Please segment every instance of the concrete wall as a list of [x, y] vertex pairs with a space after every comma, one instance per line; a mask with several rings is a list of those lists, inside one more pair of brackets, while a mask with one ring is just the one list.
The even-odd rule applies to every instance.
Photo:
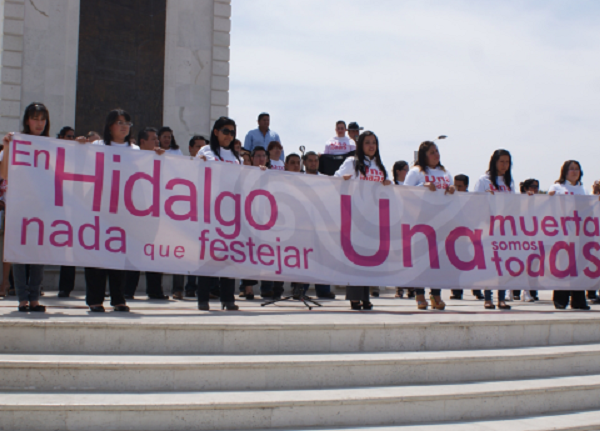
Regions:
[[[33, 101], [43, 102], [48, 106], [51, 116], [51, 135], [55, 135], [62, 126], [75, 124], [75, 112], [79, 18], [79, 0], [0, 0], [0, 47], [1, 57], [0, 88], [0, 134], [20, 130], [20, 118], [26, 106]], [[163, 124], [172, 127], [183, 151], [187, 152], [187, 142], [193, 134], [208, 134], [215, 119], [228, 113], [230, 20], [231, 12], [230, 0], [168, 0], [167, 7]]]

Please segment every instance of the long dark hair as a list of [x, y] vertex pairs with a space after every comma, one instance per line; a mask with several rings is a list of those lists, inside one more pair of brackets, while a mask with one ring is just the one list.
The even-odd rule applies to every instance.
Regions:
[[355, 159], [354, 163], [355, 171], [357, 175], [361, 174], [366, 177], [367, 175], [366, 171], [364, 146], [364, 142], [366, 138], [374, 135], [377, 147], [374, 157], [377, 166], [383, 173], [384, 177], [384, 181], [387, 180], [387, 173], [381, 161], [379, 150], [379, 142], [377, 136], [371, 131], [365, 131], [358, 137]]
[[531, 179], [526, 179], [526, 180], [520, 183], [520, 191], [522, 194], [526, 193], [529, 188], [531, 188], [536, 182], [538, 185], [538, 190], [539, 188], [539, 182], [537, 179], [529, 178]]
[[579, 162], [575, 160], [569, 160], [565, 161], [561, 169], [560, 178], [554, 183], [564, 184], [567, 180], [567, 176], [571, 163], [573, 163], [577, 164], [580, 170], [580, 175], [576, 183], [577, 184], [583, 184], [581, 183], [581, 179], [583, 176], [583, 172], [581, 168], [581, 166]]
[[392, 172], [393, 174], [394, 181], [396, 184], [398, 180], [397, 177], [397, 171], [402, 171], [408, 164], [407, 162], [402, 160], [403, 161], [397, 161], [393, 166]]
[[169, 132], [171, 133], [171, 139], [170, 148], [175, 150], [179, 149], [179, 145], [176, 142], [175, 137], [173, 131], [170, 127], [162, 126], [158, 131], [157, 135], [160, 140], [160, 136], [164, 133]]
[[[131, 122], [131, 117], [125, 110], [118, 108], [110, 111], [106, 119], [103, 136], [103, 140], [106, 145], [111, 145], [112, 137], [110, 130], [110, 127], [117, 122], [119, 117], [122, 116], [124, 117], [126, 121]], [[130, 130], [130, 134], [125, 137], [125, 141], [130, 145], [131, 128]]]
[[509, 151], [502, 149], [495, 150], [490, 160], [489, 167], [487, 174], [489, 175], [491, 183], [498, 189], [499, 189], [497, 178], [498, 178], [497, 163], [501, 156], [508, 156], [510, 161], [509, 168], [503, 176], [504, 182], [507, 188], [511, 191], [512, 177], [511, 171], [512, 165], [512, 159], [511, 155]]
[[[427, 168], [429, 168], [427, 161], [427, 153], [429, 149], [433, 146], [438, 146], [434, 142], [430, 141], [425, 141], [420, 144], [418, 152], [417, 160], [415, 161], [414, 166], [418, 166], [422, 172], [426, 172]], [[440, 161], [435, 168], [439, 168], [445, 172], [445, 168], [441, 163], [441, 158]]]
[[[217, 137], [214, 130], [221, 130], [225, 126], [233, 126], [235, 133], [236, 129], [236, 124], [234, 120], [228, 117], [223, 116], [216, 120], [212, 129], [209, 144], [212, 152], [221, 160], [220, 151], [220, 145]], [[234, 150], [235, 134], [228, 148], [234, 155], [239, 162], [240, 158], [238, 152]]]
[[22, 122], [22, 133], [31, 134], [31, 130], [28, 124], [27, 120], [31, 119], [39, 114], [41, 114], [46, 121], [46, 125], [41, 135], [42, 136], [49, 137], [50, 123], [49, 111], [45, 105], [41, 103], [35, 102], [27, 106], [25, 110]]

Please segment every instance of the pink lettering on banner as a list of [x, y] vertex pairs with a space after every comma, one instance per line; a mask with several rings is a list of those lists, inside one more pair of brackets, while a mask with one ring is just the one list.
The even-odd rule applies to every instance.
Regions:
[[381, 265], [388, 257], [390, 246], [390, 226], [389, 199], [379, 199], [379, 249], [373, 256], [364, 256], [357, 253], [354, 248], [351, 240], [352, 218], [352, 199], [350, 195], [341, 195], [341, 243], [345, 256], [353, 263], [360, 266], [372, 267]]
[[96, 152], [95, 157], [95, 171], [94, 175], [77, 174], [68, 172], [65, 172], [65, 149], [59, 147], [57, 150], [57, 155], [55, 173], [55, 206], [62, 207], [64, 204], [64, 194], [63, 187], [65, 181], [84, 182], [94, 183], [93, 204], [92, 211], [99, 212], [101, 209], [101, 203], [104, 181], [104, 152]]
[[[229, 234], [225, 233], [220, 227], [216, 229], [217, 233], [222, 237], [226, 239], [235, 239], [240, 233], [241, 223], [241, 196], [238, 194], [234, 194], [227, 191], [222, 193], [216, 198], [215, 205], [215, 216], [218, 222], [223, 226], [234, 226], [233, 232]], [[234, 205], [233, 218], [230, 220], [224, 220], [221, 209], [222, 203], [225, 198], [232, 198]]]
[[416, 225], [412, 228], [407, 224], [402, 224], [402, 247], [403, 263], [404, 267], [413, 267], [412, 256], [412, 238], [418, 233], [423, 234], [426, 238], [428, 245], [429, 260], [431, 269], [440, 269], [438, 248], [437, 247], [437, 242], [435, 230], [431, 226], [423, 224]]
[[[552, 275], [558, 278], [575, 277], [577, 276], [576, 258], [575, 251], [575, 243], [568, 243], [564, 241], [558, 241], [553, 246], [550, 252], [550, 271]], [[558, 269], [557, 262], [559, 251], [566, 251], [568, 260], [566, 269]]]
[[[267, 191], [259, 189], [251, 191], [246, 198], [245, 203], [245, 215], [247, 220], [251, 227], [260, 231], [268, 230], [272, 228], [275, 224], [278, 216], [278, 209], [276, 201], [273, 195]], [[263, 196], [267, 198], [269, 202], [270, 208], [270, 217], [267, 223], [263, 225], [256, 222], [252, 214], [252, 204], [254, 199], [259, 196]]]
[[205, 168], [204, 191], [204, 223], [210, 224], [211, 200], [212, 174], [211, 168]]
[[[195, 185], [191, 181], [179, 178], [177, 178], [169, 181], [166, 186], [166, 190], [173, 190], [176, 185], [187, 186], [189, 193], [186, 195], [178, 195], [169, 197], [165, 203], [165, 213], [174, 220], [185, 220], [198, 221], [198, 213], [197, 190]], [[190, 208], [188, 212], [183, 214], [176, 214], [173, 209], [173, 206], [178, 202], [184, 202], [188, 203]]]
[[[447, 255], [451, 264], [461, 271], [470, 271], [476, 268], [480, 270], [486, 269], [485, 259], [482, 241], [482, 235], [483, 231], [480, 229], [476, 229], [475, 232], [465, 227], [459, 227], [451, 231], [446, 240], [445, 246]], [[461, 260], [456, 253], [456, 241], [461, 237], [467, 237], [473, 246], [474, 248], [474, 256], [472, 260], [468, 261]]]
[[[153, 172], [152, 176], [142, 172], [138, 172], [130, 176], [128, 180], [126, 181], [124, 195], [125, 206], [132, 215], [142, 217], [149, 215], [153, 217], [159, 217], [160, 211], [160, 180], [161, 162], [155, 159], [153, 166]], [[150, 182], [152, 189], [152, 203], [148, 208], [141, 210], [136, 208], [133, 203], [133, 190], [135, 183], [140, 180], [144, 180]]]
[[17, 145], [32, 145], [32, 143], [28, 141], [14, 140], [13, 141], [13, 146], [12, 161], [12, 165], [19, 166], [31, 166], [31, 164], [27, 162], [19, 161], [16, 160], [18, 154], [29, 156], [31, 152], [19, 150], [17, 149]]
[[585, 244], [583, 248], [583, 254], [585, 259], [595, 266], [594, 270], [590, 269], [590, 267], [586, 267], [583, 272], [588, 277], [592, 279], [596, 279], [600, 277], [600, 259], [596, 256], [592, 254], [592, 250], [598, 252], [600, 249], [600, 244], [596, 242], [590, 242]]

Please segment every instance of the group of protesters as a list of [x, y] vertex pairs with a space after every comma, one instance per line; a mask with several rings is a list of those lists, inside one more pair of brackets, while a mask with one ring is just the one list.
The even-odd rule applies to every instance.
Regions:
[[[258, 117], [258, 128], [248, 132], [243, 143], [237, 139], [237, 128], [234, 119], [222, 116], [213, 125], [209, 136], [195, 135], [189, 141], [189, 155], [208, 163], [223, 162], [253, 166], [264, 170], [268, 169], [316, 175], [328, 175], [345, 180], [366, 180], [389, 186], [425, 187], [433, 192], [450, 194], [468, 192], [470, 180], [465, 174], [452, 176], [442, 163], [438, 146], [434, 141], [421, 142], [412, 166], [406, 161], [395, 162], [389, 175], [381, 160], [378, 137], [371, 131], [365, 131], [355, 122], [338, 121], [335, 125], [335, 136], [327, 141], [322, 152], [290, 153], [286, 155], [279, 135], [270, 128], [270, 115], [262, 112]], [[122, 109], [113, 109], [107, 116], [102, 134], [92, 131], [78, 137], [73, 127], [63, 127], [58, 134], [59, 139], [72, 140], [84, 144], [108, 146], [130, 150], [142, 150], [184, 156], [171, 127], [144, 127], [133, 137], [131, 115]], [[84, 268], [86, 288], [86, 302], [92, 312], [105, 312], [103, 304], [108, 286], [111, 305], [116, 312], [128, 312], [127, 300], [133, 300], [140, 280], [140, 272], [88, 267]], [[15, 293], [19, 300], [18, 310], [24, 312], [46, 312], [41, 302], [44, 265], [4, 262], [0, 297]], [[238, 310], [235, 300], [236, 282], [231, 277], [191, 276], [173, 275], [172, 298], [197, 297], [199, 310], [210, 310], [209, 299], [219, 299], [223, 310]], [[512, 173], [512, 156], [507, 150], [499, 149], [492, 153], [487, 171], [475, 182], [474, 191], [493, 194], [517, 192]], [[582, 183], [583, 173], [579, 161], [569, 160], [563, 163], [557, 182], [550, 187], [548, 195], [588, 195]], [[484, 309], [510, 310], [507, 300], [538, 301], [537, 291], [512, 291], [498, 290], [495, 305], [492, 290], [473, 290], [472, 294], [484, 303]], [[43, 103], [32, 103], [25, 110], [20, 133], [48, 137], [50, 128], [50, 113]], [[431, 289], [428, 303], [424, 288], [397, 287], [395, 297], [414, 298], [418, 309], [445, 310], [440, 289]], [[554, 291], [554, 307], [590, 310], [587, 299], [594, 303], [600, 303], [596, 291], [565, 291]], [[352, 310], [373, 310], [370, 298], [379, 296], [379, 286], [346, 286], [346, 296]], [[4, 202], [8, 185], [8, 155], [13, 132], [3, 138], [3, 150], [0, 154], [0, 206], [10, 212], [10, 202]], [[163, 288], [163, 273], [145, 272], [146, 292], [149, 299], [168, 300]], [[76, 267], [61, 266], [57, 296], [68, 297], [75, 288]], [[284, 293], [283, 282], [262, 280], [259, 293], [263, 299], [279, 299]], [[257, 280], [241, 280], [239, 297], [252, 301]], [[520, 193], [530, 195], [540, 193], [539, 181], [531, 178], [520, 183]], [[336, 299], [329, 285], [315, 284], [316, 296], [321, 299]], [[292, 283], [294, 297], [303, 298], [310, 285], [302, 283]], [[463, 290], [452, 290], [451, 300], [463, 299]], [[595, 182], [590, 193], [600, 194], [600, 185]]]

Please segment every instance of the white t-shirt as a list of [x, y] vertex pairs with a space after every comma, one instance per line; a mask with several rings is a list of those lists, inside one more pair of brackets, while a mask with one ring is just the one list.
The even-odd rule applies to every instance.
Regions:
[[356, 150], [356, 146], [354, 141], [349, 138], [345, 136], [340, 138], [336, 136], [326, 142], [324, 154], [341, 155]]
[[165, 149], [165, 154], [176, 155], [183, 155], [182, 151], [180, 149], [176, 149], [170, 148], [166, 150]]
[[497, 183], [499, 187], [497, 188], [493, 185], [490, 179], [489, 174], [485, 174], [480, 177], [476, 183], [474, 188], [474, 192], [487, 192], [491, 191], [496, 192], [515, 193], [514, 180], [513, 180], [509, 189], [506, 185], [502, 176], [497, 176]]
[[271, 160], [271, 168], [269, 169], [281, 171], [285, 171], [285, 165], [283, 161], [279, 160]]
[[409, 186], [422, 186], [426, 183], [434, 183], [438, 190], [445, 190], [453, 184], [453, 177], [447, 170], [445, 171], [439, 168], [432, 169], [427, 167], [424, 173], [419, 166], [415, 166], [410, 169], [405, 178], [404, 185]]
[[366, 176], [362, 175], [363, 174], [357, 175], [355, 168], [355, 157], [348, 157], [340, 167], [334, 174], [335, 177], [342, 177], [346, 175], [352, 175], [351, 179], [355, 180], [357, 179], [376, 182], [382, 182], [384, 179], [384, 173], [377, 166], [374, 160], [372, 160], [367, 156], [365, 156], [365, 160]]
[[236, 164], [240, 164], [240, 162], [235, 156], [231, 150], [223, 148], [220, 148], [220, 158], [212, 151], [210, 146], [206, 145], [200, 149], [196, 157], [205, 156], [208, 161], [219, 161]]
[[[140, 147], [135, 144], [123, 143], [118, 143], [111, 141], [111, 147], [120, 148], [130, 148], [134, 150], [140, 150]], [[92, 141], [92, 145], [100, 145], [104, 146], [106, 145], [103, 140], [97, 140], [93, 142]]]
[[549, 189], [549, 192], [555, 191], [555, 195], [587, 195], [587, 192], [582, 184], [573, 185], [568, 181], [564, 181], [566, 182], [562, 184], [558, 183], [553, 184]]

